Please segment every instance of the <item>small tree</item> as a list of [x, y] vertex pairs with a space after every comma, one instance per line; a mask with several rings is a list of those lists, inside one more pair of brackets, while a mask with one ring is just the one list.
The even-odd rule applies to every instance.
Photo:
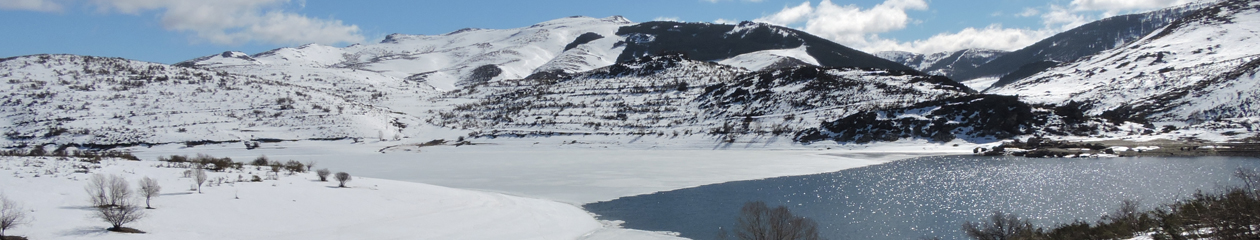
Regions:
[[351, 175], [345, 172], [339, 172], [335, 174], [335, 178], [339, 183], [339, 187], [345, 187], [345, 183], [351, 180]]
[[111, 175], [108, 182], [109, 184], [108, 191], [109, 201], [111, 206], [117, 206], [123, 203], [132, 197], [133, 191], [129, 188], [130, 184], [126, 180], [124, 177], [117, 175]]
[[194, 172], [193, 176], [195, 181], [196, 181], [198, 194], [199, 193], [201, 193], [201, 187], [204, 182], [208, 179], [208, 177], [204, 169], [196, 169]]
[[131, 197], [133, 192], [130, 190], [129, 185], [123, 177], [116, 175], [105, 176], [100, 174], [94, 174], [89, 178], [89, 182], [85, 189], [89, 196], [93, 206], [100, 207], [115, 206]]
[[294, 160], [290, 160], [286, 162], [285, 161], [284, 166], [283, 166], [285, 170], [289, 171], [290, 174], [303, 172], [306, 170], [305, 166], [301, 162]]
[[318, 176], [320, 181], [327, 181], [327, 178], [330, 174], [331, 173], [328, 169], [324, 168], [325, 169], [320, 169], [316, 171], [317, 175]]
[[109, 197], [107, 194], [107, 178], [101, 174], [94, 174], [89, 177], [87, 186], [85, 186], [85, 190], [89, 195], [92, 206], [98, 207], [102, 207], [110, 205]]
[[306, 169], [306, 171], [310, 172], [315, 165], [317, 163], [314, 161], [307, 161], [305, 165]]
[[146, 176], [140, 180], [139, 185], [140, 185], [141, 193], [145, 198], [146, 202], [146, 209], [153, 209], [150, 204], [150, 199], [159, 195], [161, 190], [161, 186], [157, 182], [157, 181]]
[[817, 229], [817, 223], [810, 219], [792, 214], [786, 207], [782, 206], [771, 209], [762, 201], [747, 202], [741, 209], [741, 214], [737, 220], [737, 225], [734, 231], [737, 239], [744, 240], [820, 240]]
[[25, 209], [17, 203], [7, 198], [7, 196], [0, 194], [0, 239], [5, 239], [4, 234], [5, 231], [26, 223], [27, 219], [26, 220]]
[[269, 159], [264, 155], [263, 155], [254, 159], [251, 163], [251, 165], [258, 166], [265, 166], [269, 165]]
[[99, 208], [94, 216], [112, 225], [108, 230], [113, 231], [125, 231], [123, 225], [137, 221], [146, 216], [140, 209], [139, 207], [129, 201], [124, 200], [119, 205]]
[[982, 240], [1002, 240], [1025, 239], [1031, 239], [1036, 237], [1038, 232], [1029, 221], [1020, 219], [1013, 214], [1009, 214], [998, 211], [994, 211], [990, 218], [991, 222], [985, 223], [986, 222], [975, 223], [968, 221], [963, 224], [963, 230], [965, 234], [973, 239]]

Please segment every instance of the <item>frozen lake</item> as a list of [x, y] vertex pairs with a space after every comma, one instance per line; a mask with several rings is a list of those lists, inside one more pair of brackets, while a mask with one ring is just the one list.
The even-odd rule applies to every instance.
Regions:
[[957, 153], [971, 150], [966, 147], [937, 146], [931, 149], [912, 148], [921, 152], [901, 153], [881, 153], [884, 149], [844, 152], [801, 149], [768, 150], [760, 149], [743, 150], [677, 149], [589, 148], [566, 146], [548, 146], [525, 143], [455, 147], [449, 146], [416, 148], [411, 151], [378, 151], [397, 143], [353, 144], [347, 141], [307, 141], [299, 142], [266, 143], [260, 149], [246, 150], [239, 144], [204, 145], [190, 148], [175, 144], [150, 147], [135, 147], [129, 149], [144, 160], [153, 160], [159, 156], [207, 154], [218, 157], [230, 157], [236, 161], [248, 161], [263, 154], [273, 160], [316, 161], [316, 168], [328, 168], [334, 172], [345, 171], [358, 176], [424, 183], [450, 187], [488, 191], [553, 200], [577, 205], [631, 196], [725, 182], [830, 172], [919, 156]]
[[829, 239], [919, 239], [923, 237], [941, 237], [945, 239], [961, 239], [960, 226], [966, 221], [982, 221], [994, 210], [1010, 212], [1032, 220], [1034, 224], [1044, 227], [1079, 219], [1092, 222], [1113, 209], [1124, 199], [1139, 199], [1145, 208], [1186, 197], [1199, 189], [1210, 191], [1239, 183], [1230, 176], [1236, 168], [1260, 168], [1260, 158], [1225, 157], [1173, 158], [1151, 158], [1037, 159], [1006, 157], [942, 156], [919, 158], [818, 174], [724, 183], [622, 198], [610, 201], [587, 204], [584, 208], [606, 220], [624, 220], [624, 227], [644, 230], [680, 232], [682, 237], [713, 240], [720, 228], [733, 226], [740, 207], [747, 201], [761, 200], [772, 206], [785, 205], [795, 213], [817, 220], [822, 236]]

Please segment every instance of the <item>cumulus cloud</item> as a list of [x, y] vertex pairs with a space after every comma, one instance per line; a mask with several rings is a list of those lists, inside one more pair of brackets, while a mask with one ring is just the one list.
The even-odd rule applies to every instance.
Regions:
[[[363, 42], [365, 38], [358, 26], [346, 24], [339, 20], [314, 18], [286, 11], [284, 8], [291, 0], [35, 0], [2, 0], [0, 4], [0, 9], [51, 12], [58, 12], [65, 8], [64, 4], [83, 4], [97, 8], [101, 13], [115, 13], [139, 15], [154, 13], [159, 16], [162, 27], [168, 30], [191, 33], [198, 40], [218, 44], [240, 44], [250, 42], [258, 42], [276, 44], [300, 44], [311, 43], [330, 44]], [[299, 0], [299, 4], [304, 4], [303, 0]]]
[[1016, 16], [1023, 17], [1030, 17], [1037, 16], [1042, 13], [1039, 10], [1035, 8], [1025, 8], [1024, 11], [1016, 15]]
[[[894, 50], [927, 53], [959, 50], [973, 48], [983, 48], [1003, 50], [1016, 50], [1058, 33], [1083, 25], [1101, 18], [1129, 11], [1160, 8], [1184, 4], [1194, 0], [1074, 0], [1067, 6], [1051, 5], [1035, 8], [1026, 8], [1011, 17], [1040, 17], [1042, 25], [1040, 29], [1024, 28], [1005, 28], [998, 23], [981, 28], [966, 28], [957, 32], [940, 33], [925, 39], [905, 41], [881, 38], [879, 34], [905, 29], [907, 25], [916, 22], [906, 12], [913, 10], [928, 10], [928, 4], [922, 0], [886, 0], [881, 4], [865, 9], [852, 5], [838, 5], [827, 0], [814, 5], [809, 2], [786, 6], [777, 12], [759, 18], [754, 21], [797, 28], [850, 47], [869, 52]], [[993, 16], [1004, 15], [1000, 11]]]
[[249, 42], [261, 42], [279, 44], [291, 44], [314, 43], [328, 44], [361, 42], [365, 39], [356, 25], [348, 25], [334, 19], [319, 19], [284, 11], [283, 8], [290, 0], [225, 0], [203, 1], [169, 0], [90, 0], [92, 4], [107, 12], [115, 12], [127, 14], [140, 14], [154, 11], [158, 12], [163, 27], [172, 30], [192, 33], [200, 39], [218, 44], [239, 44]]
[[40, 12], [60, 12], [63, 8], [61, 4], [51, 0], [4, 0], [0, 2], [0, 9], [7, 10], [35, 11]]
[[1195, 0], [1074, 0], [1069, 4], [1077, 11], [1106, 11], [1111, 12], [1137, 10], [1144, 10], [1162, 8], [1191, 3]]
[[754, 21], [769, 23], [779, 25], [790, 25], [804, 20], [814, 14], [814, 9], [809, 2], [804, 2], [801, 4], [794, 7], [789, 6], [778, 12], [772, 15], [759, 18]]
[[967, 28], [955, 33], [943, 33], [935, 35], [927, 39], [919, 40], [903, 43], [896, 43], [891, 45], [875, 46], [877, 48], [925, 53], [931, 53], [976, 48], [1007, 50], [1015, 50], [1030, 45], [1055, 33], [1054, 31], [1011, 28], [1004, 28], [1000, 25], [994, 24], [981, 29]]
[[757, 19], [754, 21], [789, 26], [804, 22], [803, 30], [845, 45], [862, 49], [877, 45], [886, 45], [886, 41], [878, 38], [877, 34], [897, 30], [903, 29], [913, 21], [906, 13], [907, 10], [927, 10], [928, 6], [924, 0], [888, 0], [866, 10], [854, 5], [837, 5], [828, 0], [824, 0], [815, 6], [807, 2], [794, 6], [789, 6], [774, 14]]
[[1049, 6], [1050, 10], [1041, 16], [1043, 25], [1047, 29], [1051, 29], [1061, 31], [1065, 31], [1093, 21], [1097, 19], [1079, 13], [1075, 11], [1071, 11], [1066, 8], [1054, 5]]
[[680, 18], [676, 17], [665, 17], [661, 16], [663, 17], [658, 17], [652, 20], [655, 21], [665, 21], [680, 22]]

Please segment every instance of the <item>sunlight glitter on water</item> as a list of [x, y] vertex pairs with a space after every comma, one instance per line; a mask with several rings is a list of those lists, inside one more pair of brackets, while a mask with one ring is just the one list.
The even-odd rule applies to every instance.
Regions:
[[716, 228], [732, 226], [739, 207], [746, 201], [761, 200], [773, 205], [785, 205], [794, 212], [818, 220], [822, 235], [831, 239], [913, 239], [938, 236], [947, 239], [960, 239], [959, 228], [963, 222], [983, 220], [994, 210], [1016, 213], [1043, 227], [1077, 220], [1094, 221], [1125, 199], [1138, 199], [1147, 207], [1185, 197], [1200, 189], [1208, 191], [1235, 184], [1230, 175], [1236, 168], [1260, 168], [1260, 161], [1254, 158], [1209, 157], [1197, 158], [1032, 159], [996, 157], [949, 156], [920, 158], [830, 173], [725, 183], [631, 197], [585, 205], [586, 209], [600, 215], [602, 219], [625, 220], [625, 227], [648, 230], [680, 232], [685, 238], [710, 239], [716, 236]]

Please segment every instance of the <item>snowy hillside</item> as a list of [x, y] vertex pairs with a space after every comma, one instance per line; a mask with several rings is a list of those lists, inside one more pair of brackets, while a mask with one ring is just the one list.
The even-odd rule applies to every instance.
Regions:
[[6, 145], [57, 143], [71, 143], [105, 145], [148, 143], [172, 143], [218, 141], [246, 141], [256, 139], [318, 139], [374, 137], [384, 132], [392, 136], [404, 125], [417, 123], [416, 118], [364, 103], [371, 91], [347, 85], [332, 90], [292, 83], [290, 79], [304, 76], [248, 76], [121, 59], [64, 55], [35, 55], [0, 60], [0, 84], [4, 84], [3, 102], [0, 106], [5, 114], [0, 125], [4, 132]]
[[[1184, 5], [1145, 13], [1116, 16], [1092, 22], [1055, 35], [1023, 48], [1003, 55], [971, 70], [963, 71], [955, 71], [951, 77], [959, 81], [966, 81], [979, 78], [999, 78], [1009, 75], [1017, 75], [998, 82], [994, 85], [1003, 85], [1048, 68], [1047, 63], [1061, 63], [1096, 54], [1102, 51], [1120, 47], [1130, 43], [1160, 28], [1205, 5], [1203, 2]], [[1020, 74], [1012, 73], [1021, 70], [1025, 73]]]
[[[571, 43], [581, 35], [592, 33], [602, 36], [613, 36], [618, 27], [630, 24], [628, 20], [616, 16], [607, 18], [572, 17], [549, 21], [522, 28], [497, 30], [493, 29], [465, 29], [441, 35], [418, 35], [392, 34], [380, 43], [355, 45], [344, 48], [339, 48], [317, 45], [307, 45], [296, 48], [283, 48], [253, 55], [246, 58], [217, 55], [191, 60], [180, 64], [214, 69], [231, 66], [256, 65], [315, 68], [346, 68], [373, 71], [392, 77], [424, 82], [442, 90], [451, 90], [465, 85], [492, 80], [524, 78], [562, 54]], [[569, 54], [567, 58], [591, 57], [589, 64], [573, 63], [563, 66], [552, 66], [575, 72], [593, 69], [603, 63], [611, 64], [611, 60], [597, 60], [610, 52], [621, 53], [615, 50], [603, 49], [614, 45], [605, 40], [591, 43], [600, 47], [586, 47], [576, 50], [595, 54]]]
[[822, 120], [846, 115], [853, 112], [884, 107], [907, 106], [923, 101], [970, 94], [970, 90], [948, 79], [921, 75], [911, 71], [893, 71], [877, 69], [799, 67], [752, 72], [715, 63], [691, 60], [683, 54], [645, 57], [566, 78], [517, 80], [482, 84], [444, 94], [441, 99], [454, 105], [450, 110], [440, 111], [430, 122], [440, 126], [462, 129], [480, 129], [479, 136], [506, 136], [584, 134], [681, 136], [700, 135], [789, 135], [800, 129], [817, 126]]
[[[809, 129], [845, 130], [823, 125], [861, 114], [936, 104], [959, 105], [945, 100], [976, 96], [974, 90], [1060, 65], [1052, 60], [1025, 64], [1003, 77], [986, 77], [960, 83], [938, 75], [958, 75], [1034, 49], [1055, 56], [1073, 56], [1093, 51], [1099, 38], [1080, 40], [1097, 34], [1125, 38], [1108, 31], [1141, 32], [1200, 4], [1142, 14], [1109, 18], [1044, 41], [1053, 48], [1032, 47], [1012, 53], [977, 49], [927, 55], [893, 52], [880, 53], [887, 60], [793, 29], [748, 21], [734, 25], [703, 23], [653, 22], [634, 24], [623, 18], [570, 17], [509, 30], [467, 29], [436, 36], [392, 34], [380, 43], [335, 47], [312, 44], [254, 54], [225, 52], [171, 65], [117, 59], [60, 55], [43, 55], [9, 58], [0, 62], [0, 80], [9, 86], [3, 106], [6, 114], [1, 122], [7, 146], [86, 144], [108, 146], [142, 144], [361, 138], [393, 140], [416, 137], [422, 141], [460, 137], [543, 136], [566, 134], [690, 136], [731, 141], [733, 136], [790, 136]], [[1087, 114], [1121, 121], [1136, 115], [1161, 113], [1155, 119], [1197, 121], [1254, 116], [1249, 82], [1214, 84], [1250, 75], [1254, 51], [1250, 49], [1252, 14], [1245, 10], [1229, 10], [1203, 21], [1187, 20], [1130, 45], [1091, 57], [988, 93], [1021, 96], [1025, 102], [1061, 106], [1070, 101], [1085, 102]], [[1020, 121], [1029, 130], [1045, 122]], [[1092, 134], [1094, 131], [1048, 131]], [[1140, 102], [1170, 103], [1165, 107]], [[1146, 87], [1131, 95], [1135, 86]], [[1146, 80], [1138, 85], [1121, 83]], [[975, 136], [961, 131], [959, 137]]]
[[[743, 66], [766, 66], [782, 60], [781, 56], [787, 56], [803, 62], [825, 67], [861, 67], [897, 70], [911, 70], [911, 68], [836, 43], [799, 30], [768, 24], [745, 21], [735, 25], [703, 23], [653, 22], [643, 23], [620, 28], [616, 34], [626, 37], [624, 52], [617, 58], [619, 62], [629, 61], [643, 56], [676, 53], [683, 53], [695, 60], [706, 61], [721, 61], [738, 58], [737, 62]], [[755, 59], [760, 59], [763, 63], [751, 63]], [[765, 53], [768, 50], [783, 50]], [[754, 56], [740, 56], [753, 53]]]
[[755, 71], [794, 67], [799, 66], [821, 66], [814, 57], [809, 55], [806, 48], [803, 46], [792, 49], [784, 49], [766, 50], [743, 54], [719, 61], [718, 63], [731, 66], [744, 68], [751, 71]]
[[1073, 62], [1063, 64], [1011, 84], [987, 91], [994, 94], [1017, 95], [1029, 102], [1059, 104], [1071, 101], [1086, 103], [1092, 107], [1087, 113], [1115, 119], [1127, 119], [1197, 123], [1209, 121], [1234, 119], [1253, 123], [1260, 120], [1260, 83], [1256, 76], [1260, 66], [1260, 2], [1235, 0], [1222, 2], [1189, 15], [1123, 48], [1114, 49]]
[[889, 51], [873, 53], [876, 56], [895, 62], [903, 64], [927, 74], [952, 77], [955, 72], [965, 72], [973, 70], [979, 66], [987, 63], [1009, 52], [1005, 51], [988, 49], [966, 49], [950, 52], [943, 52], [927, 54], [921, 54], [899, 51]]

